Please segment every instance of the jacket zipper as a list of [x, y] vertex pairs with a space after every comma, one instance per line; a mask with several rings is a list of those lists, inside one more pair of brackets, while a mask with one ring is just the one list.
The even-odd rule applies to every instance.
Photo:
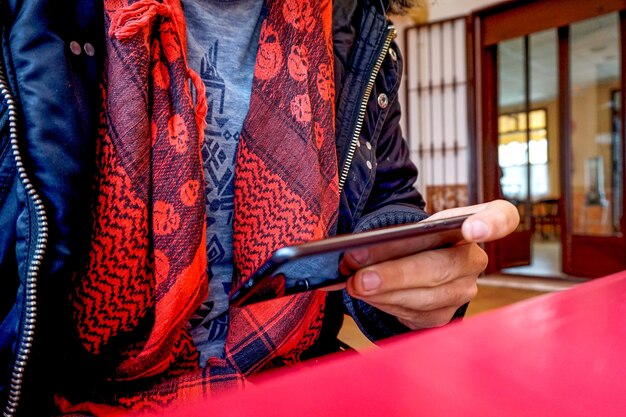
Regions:
[[0, 64], [0, 91], [8, 107], [9, 121], [9, 132], [10, 142], [19, 177], [30, 201], [36, 209], [36, 218], [38, 231], [34, 256], [28, 267], [25, 288], [25, 317], [21, 324], [20, 334], [17, 354], [13, 365], [8, 395], [8, 400], [3, 413], [4, 417], [13, 417], [19, 405], [26, 365], [30, 355], [34, 336], [37, 316], [37, 280], [40, 267], [46, 249], [48, 238], [48, 222], [44, 206], [41, 199], [35, 190], [27, 175], [19, 148], [17, 130], [17, 108], [5, 75], [4, 68]]
[[339, 194], [341, 194], [345, 185], [359, 139], [360, 134], [362, 129], [368, 102], [377, 76], [392, 41], [396, 34], [396, 30], [393, 25], [388, 26], [389, 31], [386, 37], [382, 48], [375, 63], [373, 70], [370, 75], [364, 94], [361, 101], [355, 129], [349, 147], [344, 165], [339, 178]]

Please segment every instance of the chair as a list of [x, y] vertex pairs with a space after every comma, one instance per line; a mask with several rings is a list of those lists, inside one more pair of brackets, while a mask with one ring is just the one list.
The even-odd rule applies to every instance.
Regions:
[[547, 239], [551, 236], [555, 238], [559, 237], [560, 215], [560, 203], [559, 199], [545, 199], [533, 203], [532, 212], [533, 230], [541, 235], [542, 239]]

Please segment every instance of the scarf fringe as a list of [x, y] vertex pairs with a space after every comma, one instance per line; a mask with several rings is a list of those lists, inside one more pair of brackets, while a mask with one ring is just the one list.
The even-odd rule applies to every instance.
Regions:
[[[113, 17], [111, 23], [109, 30], [109, 36], [120, 41], [127, 40], [138, 34], [142, 29], [151, 24], [158, 17], [165, 19], [172, 20], [172, 10], [170, 6], [155, 0], [141, 0], [126, 7], [118, 10]], [[183, 52], [188, 78], [190, 78], [197, 92], [195, 107], [195, 117], [198, 128], [199, 138], [200, 143], [204, 143], [204, 132], [206, 125], [206, 115], [208, 108], [206, 96], [205, 86], [200, 76], [187, 65], [186, 54], [187, 53]], [[180, 31], [176, 22], [171, 21], [176, 30], [179, 39], [184, 39], [181, 35]], [[184, 46], [181, 50], [185, 51]]]

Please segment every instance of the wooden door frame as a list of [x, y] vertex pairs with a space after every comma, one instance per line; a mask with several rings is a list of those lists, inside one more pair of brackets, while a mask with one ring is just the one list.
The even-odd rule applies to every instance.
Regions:
[[[559, 119], [559, 144], [560, 170], [561, 207], [559, 212], [563, 213], [573, 206], [573, 197], [571, 193], [565, 191], [571, 182], [572, 162], [571, 126], [571, 78], [569, 70], [570, 55], [569, 40], [569, 34], [570, 30], [569, 26], [562, 26], [557, 29], [558, 41], [558, 69], [559, 73], [558, 82], [559, 95], [558, 99]], [[561, 240], [561, 245], [562, 249], [571, 247], [571, 233], [573, 229], [573, 225], [572, 216], [561, 216], [560, 220]], [[562, 250], [562, 262], [561, 267], [565, 272], [564, 266], [572, 263], [572, 252], [567, 250]]]
[[[585, 0], [515, 0], [505, 2], [476, 11], [470, 17], [473, 39], [470, 61], [474, 63], [476, 81], [473, 85], [475, 90], [469, 94], [474, 98], [473, 104], [477, 122], [475, 137], [478, 151], [473, 157], [483, 167], [478, 177], [482, 180], [477, 187], [484, 202], [500, 197], [497, 153], [491, 148], [497, 145], [497, 43], [549, 29], [557, 29], [559, 46], [559, 111], [560, 125], [561, 191], [563, 208], [572, 208], [572, 196], [566, 191], [571, 179], [571, 130], [569, 59], [568, 27], [573, 23], [614, 12], [620, 12], [620, 34], [622, 50], [621, 58], [622, 92], [626, 83], [626, 51], [625, 18], [626, 0], [597, 0], [595, 5]], [[561, 216], [562, 248], [571, 247], [572, 225], [571, 216]], [[487, 274], [500, 270], [497, 264], [499, 245], [495, 243], [486, 243], [485, 249], [491, 260], [486, 270]], [[626, 94], [621, 94], [622, 144], [626, 143]], [[625, 188], [626, 169], [622, 168], [622, 206], [626, 204]], [[626, 213], [622, 212], [621, 232], [626, 234]], [[573, 253], [563, 253], [563, 262], [571, 262]], [[622, 145], [622, 165], [626, 162], [626, 151]], [[623, 245], [624, 236], [618, 240]]]

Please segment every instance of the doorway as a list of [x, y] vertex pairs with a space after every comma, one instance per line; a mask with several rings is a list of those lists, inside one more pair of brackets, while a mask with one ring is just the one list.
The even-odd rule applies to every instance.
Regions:
[[[624, 133], [621, 128], [624, 118], [622, 88], [624, 84], [622, 48], [624, 44], [624, 4], [609, 0], [590, 3], [577, 0], [545, 0], [539, 1], [507, 3], [477, 12], [473, 17], [476, 40], [477, 105], [481, 115], [476, 137], [483, 137], [483, 199], [504, 198], [514, 203], [520, 212], [521, 224], [514, 233], [501, 241], [486, 246], [491, 259], [490, 272], [501, 271], [514, 274], [566, 278], [576, 277], [593, 278], [626, 269], [626, 248], [623, 189]], [[532, 16], [545, 16], [540, 21]]]
[[519, 257], [507, 256], [508, 262], [502, 272], [520, 275], [564, 277], [561, 268], [561, 245], [560, 210], [561, 194], [560, 185], [558, 91], [558, 42], [556, 30], [552, 29], [498, 43], [497, 55], [498, 79], [498, 147], [499, 186], [502, 197], [512, 202], [518, 209], [521, 220], [516, 239], [528, 249], [518, 252]]

